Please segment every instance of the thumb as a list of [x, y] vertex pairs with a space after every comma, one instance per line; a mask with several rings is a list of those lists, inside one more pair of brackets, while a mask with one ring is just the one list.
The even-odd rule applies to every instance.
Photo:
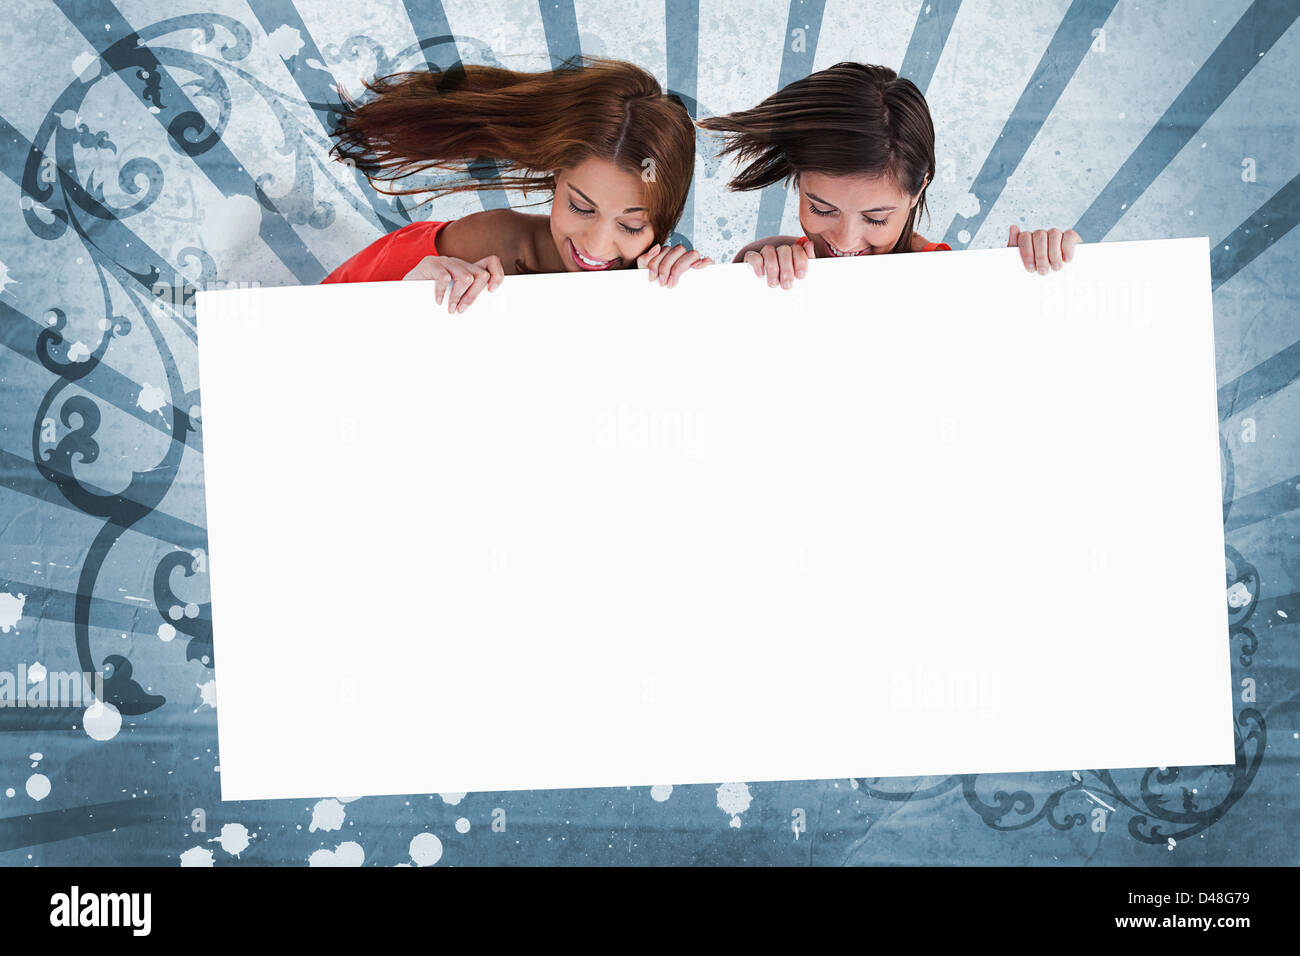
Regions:
[[1013, 247], [1018, 245], [1018, 238], [1021, 230], [1014, 224], [1010, 226], [1008, 243], [1008, 247]]
[[813, 259], [817, 258], [813, 241], [806, 237], [804, 237], [798, 240], [798, 243], [803, 249], [809, 259]]

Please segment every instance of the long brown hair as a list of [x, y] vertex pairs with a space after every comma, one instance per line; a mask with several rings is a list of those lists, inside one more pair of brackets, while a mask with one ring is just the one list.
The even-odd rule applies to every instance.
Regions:
[[884, 66], [842, 62], [786, 86], [751, 109], [699, 121], [698, 126], [727, 136], [720, 155], [733, 157], [745, 165], [729, 184], [731, 190], [753, 190], [786, 181], [804, 171], [838, 175], [889, 175], [908, 196], [920, 195], [892, 252], [910, 251], [916, 218], [927, 209], [925, 192], [935, 173], [934, 128], [925, 98], [913, 83]]
[[[331, 155], [360, 169], [376, 189], [391, 196], [429, 192], [429, 198], [471, 189], [555, 190], [554, 174], [594, 156], [613, 162], [642, 178], [647, 196], [647, 210], [657, 241], [665, 242], [682, 214], [694, 170], [695, 128], [681, 99], [667, 96], [652, 75], [628, 62], [585, 57], [571, 59], [554, 70], [531, 73], [486, 66], [459, 64], [442, 74], [420, 70], [376, 78], [364, 85], [375, 96], [360, 105], [341, 92]], [[467, 175], [438, 185], [396, 189], [380, 185], [435, 170], [464, 173], [469, 163], [486, 157], [496, 162], [496, 174], [482, 179]]]

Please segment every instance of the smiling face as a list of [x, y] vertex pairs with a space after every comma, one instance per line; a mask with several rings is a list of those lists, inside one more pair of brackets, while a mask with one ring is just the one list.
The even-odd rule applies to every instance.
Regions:
[[912, 209], [919, 200], [920, 193], [909, 196], [889, 176], [835, 175], [804, 171], [798, 177], [800, 200], [800, 222], [806, 236], [813, 240], [817, 257], [891, 253], [905, 227]]
[[550, 217], [550, 230], [564, 268], [569, 271], [601, 271], [635, 266], [637, 257], [654, 244], [654, 237], [640, 176], [603, 159], [592, 157], [557, 174], [555, 196]]

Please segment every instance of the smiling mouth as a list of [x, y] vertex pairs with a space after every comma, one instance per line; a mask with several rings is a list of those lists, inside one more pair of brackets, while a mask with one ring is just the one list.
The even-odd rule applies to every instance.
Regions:
[[589, 271], [600, 271], [609, 269], [621, 261], [621, 257], [605, 260], [590, 257], [581, 252], [571, 240], [568, 241], [571, 256], [574, 262], [582, 269]]
[[864, 249], [854, 252], [848, 252], [840, 250], [836, 247], [826, 238], [822, 237], [825, 244], [832, 256], [839, 257], [850, 257], [868, 254], [869, 249]]

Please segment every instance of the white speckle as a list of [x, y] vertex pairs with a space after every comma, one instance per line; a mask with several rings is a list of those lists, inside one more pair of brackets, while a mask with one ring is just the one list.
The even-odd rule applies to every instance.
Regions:
[[283, 59], [293, 58], [304, 46], [304, 40], [298, 30], [285, 24], [279, 27], [266, 37], [266, 47], [273, 54]]
[[418, 866], [428, 866], [436, 864], [442, 858], [443, 848], [440, 839], [434, 834], [427, 832], [421, 832], [411, 839], [409, 853], [413, 862]]
[[973, 218], [979, 214], [980, 208], [980, 202], [977, 196], [968, 192], [958, 202], [956, 210], [957, 214], [967, 219]]
[[1284, 619], [1288, 618], [1288, 615], [1283, 611], [1279, 609], [1277, 612], [1278, 616]]
[[115, 737], [120, 731], [122, 724], [121, 714], [115, 706], [110, 703], [95, 700], [85, 711], [83, 715], [83, 726], [87, 734], [93, 739], [101, 741], [106, 741]]
[[748, 809], [752, 800], [752, 796], [746, 783], [724, 783], [717, 788], [717, 806], [732, 817], [731, 826], [737, 828], [741, 826], [739, 815]]
[[331, 831], [340, 829], [344, 821], [345, 811], [344, 805], [334, 798], [327, 798], [317, 802], [314, 808], [311, 822], [309, 826], [309, 831], [314, 832], [319, 829], [323, 831]]
[[1127, 117], [1126, 116], [1125, 112], [1121, 112], [1117, 115], [1119, 119], [1124, 119]]
[[69, 347], [67, 354], [69, 360], [75, 362], [83, 362], [92, 352], [82, 341], [78, 340]]
[[166, 404], [166, 398], [161, 388], [157, 387], [145, 382], [142, 386], [137, 402], [138, 407], [148, 412], [161, 412], [162, 407]]
[[46, 668], [39, 662], [34, 662], [27, 672], [29, 682], [34, 683], [39, 683], [45, 680], [47, 673]]
[[673, 789], [672, 785], [658, 785], [651, 787], [651, 797], [657, 802], [666, 802], [670, 797]]
[[21, 617], [25, 603], [25, 595], [21, 593], [16, 595], [6, 592], [0, 592], [0, 632], [8, 633], [11, 628], [16, 628]]
[[957, 238], [960, 243], [967, 244], [971, 241], [971, 233], [967, 230], [964, 229], [959, 231]]
[[200, 690], [200, 707], [205, 705], [215, 710], [217, 705], [214, 679], [209, 679], [203, 683], [194, 685]]
[[313, 852], [308, 859], [308, 865], [312, 867], [358, 867], [362, 865], [364, 860], [364, 850], [357, 842], [348, 841], [338, 845], [335, 851], [320, 849]]
[[49, 779], [43, 774], [37, 773], [31, 775], [26, 782], [26, 791], [29, 797], [36, 801], [40, 801], [46, 798], [49, 794], [51, 790], [51, 785]]
[[185, 867], [212, 867], [214, 863], [214, 856], [212, 851], [202, 846], [196, 846], [182, 853], [180, 857], [180, 866]]
[[439, 795], [447, 805], [455, 806], [459, 804], [463, 798], [468, 794], [464, 793], [440, 793]]
[[225, 852], [237, 856], [250, 845], [249, 833], [246, 827], [241, 824], [235, 823], [223, 825], [220, 836], [209, 840], [209, 842], [217, 842]]
[[1243, 582], [1236, 582], [1227, 591], [1227, 602], [1230, 607], [1237, 608], [1243, 607], [1249, 604], [1251, 597], [1250, 593]]
[[81, 52], [73, 61], [71, 65], [72, 72], [84, 83], [89, 83], [101, 74], [101, 59], [87, 52]]
[[39, 752], [34, 752], [29, 755], [29, 760], [38, 762], [43, 759], [43, 753]]
[[157, 634], [160, 640], [164, 642], [171, 642], [175, 637], [177, 632], [174, 626], [164, 621], [158, 628]]
[[455, 823], [455, 828], [458, 833], [463, 834], [468, 833], [471, 828], [470, 822], [467, 818], [461, 817]]
[[16, 793], [15, 789], [11, 787], [5, 789], [5, 796], [8, 798], [13, 798]]
[[1176, 845], [1176, 841], [1173, 837], [1169, 837], [1167, 842], [1167, 846], [1170, 851], [1174, 849]]

